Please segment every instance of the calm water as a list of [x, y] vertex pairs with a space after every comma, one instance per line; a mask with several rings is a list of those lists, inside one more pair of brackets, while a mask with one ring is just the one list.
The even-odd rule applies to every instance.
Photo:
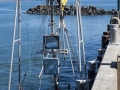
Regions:
[[[0, 90], [7, 90], [9, 78], [10, 59], [11, 57], [12, 38], [13, 34], [14, 19], [15, 7], [15, 2], [0, 2], [0, 43], [1, 41], [0, 48]], [[34, 70], [35, 68], [34, 69], [30, 67], [31, 63], [30, 59], [31, 55], [30, 52], [32, 52], [32, 49], [34, 46], [35, 41], [37, 37], [38, 31], [39, 33], [40, 24], [42, 16], [40, 15], [29, 15], [23, 14], [28, 8], [33, 7], [42, 2], [40, 1], [31, 1], [27, 2], [22, 2], [22, 49], [21, 62], [23, 66], [22, 65], [21, 70], [22, 74], [21, 79], [22, 82], [24, 74], [26, 71], [27, 67], [29, 67], [28, 69], [30, 70]], [[82, 16], [82, 22], [84, 34], [85, 45], [86, 59], [87, 61], [91, 60], [96, 59], [97, 55], [97, 51], [100, 47], [101, 49], [101, 38], [102, 32], [107, 30], [107, 25], [109, 24], [110, 16], [108, 15], [101, 16], [97, 15], [99, 16]], [[62, 75], [60, 75], [60, 80], [58, 80], [62, 82], [60, 84], [61, 86], [61, 90], [66, 90], [67, 85], [70, 83], [72, 88], [73, 87], [75, 86], [73, 82], [74, 81], [74, 77], [73, 77], [71, 68], [70, 61], [65, 61], [65, 68], [61, 69]], [[106, 10], [116, 9], [117, 7], [117, 0], [81, 0], [81, 4], [84, 6], [85, 5], [91, 5], [96, 6], [99, 8], [103, 8]], [[12, 82], [12, 89], [10, 90], [16, 90], [17, 88], [17, 70], [17, 54], [15, 54], [14, 57], [13, 71]], [[49, 76], [48, 77], [44, 77], [43, 75], [42, 89], [48, 90], [49, 86], [50, 82]], [[71, 17], [73, 16], [65, 16], [67, 27], [67, 29], [71, 31], [71, 33], [73, 29], [74, 31], [74, 27], [71, 27], [73, 23], [71, 23]], [[28, 76], [26, 81], [25, 82], [25, 86], [29, 85], [29, 80], [31, 80], [34, 78], [29, 78], [29, 76]], [[37, 69], [37, 75], [34, 77], [38, 77], [40, 70]], [[37, 68], [41, 68], [41, 65], [40, 65], [36, 63]], [[72, 5], [73, 1], [71, 0], [67, 3]], [[16, 45], [15, 49], [15, 53], [17, 53], [17, 44], [14, 45]], [[39, 83], [36, 81], [37, 82], [33, 82], [33, 85], [35, 85]], [[55, 20], [57, 20], [59, 16], [55, 16]], [[26, 89], [26, 90], [30, 90], [30, 87]], [[32, 88], [31, 88], [31, 90], [37, 90]], [[34, 62], [34, 57], [32, 57], [32, 58]], [[30, 74], [33, 72], [27, 72]], [[38, 62], [41, 62], [39, 59]], [[47, 83], [45, 82], [49, 82], [49, 83]], [[70, 89], [73, 90], [73, 89], [74, 88]]]

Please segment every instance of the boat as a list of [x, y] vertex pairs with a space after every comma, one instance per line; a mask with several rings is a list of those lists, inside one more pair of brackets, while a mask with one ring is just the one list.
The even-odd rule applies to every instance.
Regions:
[[[16, 41], [18, 44], [18, 90], [69, 90], [91, 90], [96, 74], [95, 69], [96, 71], [96, 63], [100, 64], [94, 60], [93, 61], [89, 61], [89, 66], [88, 75], [87, 73], [86, 66], [85, 53], [84, 46], [84, 42], [82, 26], [81, 11], [81, 7], [80, 0], [73, 0], [74, 4], [76, 8], [76, 14], [72, 13], [71, 14], [72, 16], [70, 21], [72, 25], [67, 25], [67, 21], [65, 16], [64, 13], [65, 5], [67, 4], [67, 0], [46, 0], [46, 6], [50, 6], [49, 7], [48, 9], [52, 12], [48, 12], [47, 15], [42, 15], [44, 16], [41, 23], [41, 28], [39, 32], [38, 33], [37, 38], [35, 42], [35, 46], [33, 51], [32, 54], [33, 56], [28, 64], [29, 64], [26, 71], [22, 77], [21, 74], [21, 42], [22, 44], [21, 37], [21, 0], [16, 0], [16, 8], [14, 30], [13, 38], [12, 49], [10, 72], [8, 90], [13, 90], [11, 89], [12, 85], [11, 86], [12, 78], [12, 69], [14, 57], [14, 49]], [[56, 17], [54, 13], [54, 6], [58, 5], [60, 14]], [[71, 65], [71, 74], [68, 74], [68, 70], [67, 65]], [[63, 76], [64, 78], [65, 73], [70, 78], [65, 77], [66, 79], [61, 84], [62, 78]], [[18, 39], [16, 39], [16, 28], [18, 28]], [[50, 19], [45, 19], [46, 17], [50, 17]], [[45, 20], [47, 20], [47, 23], [45, 23]], [[69, 83], [70, 79], [72, 83]], [[44, 81], [43, 83], [41, 82]]]

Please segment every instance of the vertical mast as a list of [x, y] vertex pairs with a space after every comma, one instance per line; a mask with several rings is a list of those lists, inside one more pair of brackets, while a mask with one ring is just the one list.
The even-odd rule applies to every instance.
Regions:
[[78, 0], [76, 0], [76, 9], [77, 19], [77, 23], [78, 35], [78, 55], [79, 65], [80, 77], [81, 79], [82, 77], [82, 73], [81, 60], [81, 56], [80, 52], [81, 54], [80, 49], [80, 29], [79, 31], [80, 27], [79, 24], [80, 26], [79, 22], [80, 24], [79, 20], [79, 16], [78, 9], [79, 11], [78, 4], [79, 3]]
[[[15, 43], [18, 42], [18, 90], [21, 90], [20, 81], [20, 64], [21, 50], [21, 16], [20, 18], [21, 14], [20, 15], [21, 11], [20, 6], [21, 8], [20, 0], [16, 0], [16, 8], [15, 13], [14, 26], [13, 36], [12, 47], [11, 61], [10, 66], [10, 72], [9, 81], [8, 90], [11, 90], [11, 84], [12, 74], [12, 70], [14, 55], [14, 51]], [[17, 27], [16, 29], [17, 23], [17, 19], [18, 21], [18, 37], [16, 40], [16, 31]]]
[[80, 0], [78, 0], [78, 7], [79, 19], [80, 24], [79, 22], [80, 26], [79, 24], [80, 27], [80, 31], [81, 39], [82, 53], [83, 59], [84, 71], [84, 76], [87, 77], [86, 72], [86, 61], [85, 56], [84, 43], [83, 33], [82, 26], [82, 22], [81, 13], [81, 9]]
[[8, 90], [11, 90], [11, 83], [12, 73], [12, 69], [13, 61], [14, 51], [15, 39], [16, 28], [17, 16], [17, 10], [18, 4], [18, 0], [16, 2], [16, 5], [15, 15], [14, 22], [14, 30], [13, 35], [12, 48], [11, 60], [10, 67], [10, 72], [9, 81]]
[[53, 1], [55, 0], [50, 0], [51, 10], [51, 29], [53, 31], [51, 31], [53, 35], [54, 31], [54, 10]]
[[20, 69], [21, 60], [20, 62], [21, 54], [21, 4], [20, 0], [18, 0], [18, 40], [19, 38], [18, 45], [18, 82], [19, 90], [20, 90], [21, 86], [20, 85], [20, 77], [21, 79], [20, 75], [21, 77], [20, 73], [21, 72]]
[[62, 4], [62, 0], [60, 0], [60, 19], [63, 23], [63, 15]]
[[78, 28], [77, 26], [78, 32], [78, 54], [79, 64], [80, 74], [80, 78], [82, 78], [82, 63], [83, 61], [84, 69], [84, 75], [86, 78], [86, 63], [85, 56], [84, 43], [83, 35], [82, 26], [81, 14], [80, 5], [80, 1], [78, 0], [76, 0], [76, 8], [77, 20], [77, 24]]
[[[51, 12], [51, 33], [54, 34], [54, 8], [53, 1], [55, 0], [50, 0]], [[58, 90], [57, 83], [57, 77], [58, 76], [54, 75], [54, 90]], [[53, 57], [55, 58], [56, 56], [57, 55], [53, 53]], [[51, 50], [54, 52], [54, 49]]]

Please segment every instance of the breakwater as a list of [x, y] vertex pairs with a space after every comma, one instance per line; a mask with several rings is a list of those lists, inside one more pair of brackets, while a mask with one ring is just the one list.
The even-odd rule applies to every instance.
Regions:
[[[90, 5], [88, 6], [82, 6], [81, 9], [81, 14], [84, 15], [112, 15], [110, 14], [115, 15], [117, 15], [117, 10], [113, 9], [111, 10], [107, 10], [107, 11], [103, 9], [98, 9], [97, 7]], [[49, 5], [37, 5], [37, 6], [30, 8], [26, 11], [26, 14], [51, 14], [51, 6]], [[76, 14], [76, 7], [73, 5], [67, 6], [69, 5], [65, 6], [64, 11], [63, 11], [65, 15], [72, 15]], [[58, 5], [54, 5], [54, 14], [59, 15], [60, 13], [59, 6]]]

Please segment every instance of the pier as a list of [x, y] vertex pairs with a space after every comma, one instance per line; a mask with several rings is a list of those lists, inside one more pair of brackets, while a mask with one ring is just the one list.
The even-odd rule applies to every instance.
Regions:
[[[110, 44], [107, 48], [104, 56], [99, 69], [94, 83], [93, 86], [92, 90], [117, 90], [117, 71], [116, 67], [117, 63], [116, 65], [117, 61], [117, 56], [120, 52], [120, 47], [119, 45], [115, 45], [114, 43], [114, 45]], [[119, 88], [118, 90], [120, 90]]]
[[109, 43], [107, 43], [107, 46], [104, 41], [106, 40], [103, 40], [105, 38], [102, 38], [102, 44], [101, 51], [100, 51], [101, 53], [104, 49], [105, 51], [103, 56], [103, 58], [101, 54], [101, 58], [102, 57], [101, 62], [99, 57], [98, 60], [99, 58], [98, 62], [99, 61], [102, 63], [100, 63], [100, 67], [98, 69], [96, 77], [91, 90], [120, 90], [120, 22], [119, 18], [115, 17], [114, 17], [110, 20], [110, 24], [107, 31], [108, 31], [111, 33], [107, 35], [110, 36]]

